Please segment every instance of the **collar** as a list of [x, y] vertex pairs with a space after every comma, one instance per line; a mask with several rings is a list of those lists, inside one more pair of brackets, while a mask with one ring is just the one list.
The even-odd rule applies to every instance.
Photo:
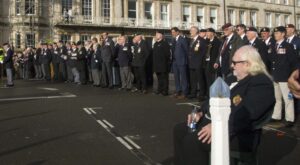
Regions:
[[240, 36], [242, 40], [244, 38], [246, 34], [245, 33]]
[[293, 36], [288, 37], [289, 43], [291, 43], [291, 42], [295, 36], [296, 35], [291, 35]]
[[282, 40], [275, 42], [279, 45], [277, 46], [281, 45], [284, 40], [283, 38]]
[[227, 37], [227, 43], [230, 41], [233, 36], [233, 33]]
[[175, 38], [177, 42], [178, 40], [180, 36], [181, 35], [177, 35]]
[[198, 38], [198, 35], [197, 35], [193, 38], [194, 40], [195, 42]]
[[265, 43], [267, 46], [271, 38], [270, 36], [266, 41], [265, 39]]
[[250, 41], [248, 42], [251, 43], [252, 46], [256, 39], [257, 38], [255, 38]]

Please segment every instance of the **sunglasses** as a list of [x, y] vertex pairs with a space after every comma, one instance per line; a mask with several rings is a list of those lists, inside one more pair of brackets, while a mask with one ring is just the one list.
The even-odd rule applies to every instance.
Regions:
[[248, 61], [232, 61], [232, 63], [234, 66], [238, 64], [239, 63], [246, 63]]

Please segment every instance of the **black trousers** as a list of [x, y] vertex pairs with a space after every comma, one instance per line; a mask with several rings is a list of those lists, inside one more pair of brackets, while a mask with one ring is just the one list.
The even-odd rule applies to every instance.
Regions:
[[110, 62], [103, 62], [102, 65], [102, 69], [103, 81], [103, 85], [105, 86], [109, 85], [107, 86], [111, 87], [113, 86], [113, 82], [112, 67], [112, 63]]
[[180, 123], [175, 126], [173, 134], [174, 140], [174, 165], [200, 165], [198, 164], [204, 165], [208, 165], [209, 163], [210, 145], [202, 142], [198, 140], [198, 138], [197, 134], [202, 126], [199, 126], [199, 129], [192, 133], [188, 132], [188, 128], [187, 123]]
[[197, 96], [197, 89], [199, 84], [199, 96], [202, 97], [206, 96], [206, 85], [204, 69], [200, 67], [201, 68], [193, 69], [189, 69], [190, 77], [190, 88], [191, 86], [190, 93], [192, 95]]
[[208, 66], [208, 63], [205, 69], [205, 73], [206, 85], [207, 89], [206, 91], [208, 95], [210, 87], [212, 85], [215, 80], [217, 75], [216, 71], [215, 71], [211, 68]]
[[80, 82], [83, 84], [86, 84], [87, 80], [86, 75], [86, 66], [84, 61], [80, 61], [82, 62], [78, 62], [77, 67], [79, 74], [80, 78]]
[[168, 72], [156, 72], [156, 74], [158, 81], [157, 92], [163, 93], [167, 94], [169, 89], [169, 76]]
[[146, 90], [147, 84], [146, 77], [146, 73], [145, 66], [141, 67], [133, 67], [135, 79], [136, 81], [136, 88], [140, 90]]
[[68, 76], [67, 67], [66, 61], [61, 61], [60, 64], [60, 70], [62, 71], [60, 71], [62, 75], [61, 78], [62, 76], [62, 81], [64, 81], [68, 80]]
[[53, 65], [54, 77], [52, 78], [56, 81], [59, 80], [59, 63], [52, 63]]
[[46, 63], [48, 64], [43, 64], [44, 69], [45, 73], [44, 78], [49, 81], [51, 80], [51, 74], [50, 63]]

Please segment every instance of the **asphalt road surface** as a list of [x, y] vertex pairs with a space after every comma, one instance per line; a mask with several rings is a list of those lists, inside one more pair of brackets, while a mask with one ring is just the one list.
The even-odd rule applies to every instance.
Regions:
[[[187, 115], [193, 108], [187, 104], [179, 104], [185, 102], [195, 102], [196, 100], [179, 101], [170, 97], [158, 96], [150, 93], [145, 95], [122, 91], [98, 88], [94, 88], [88, 85], [84, 86], [77, 86], [72, 84], [56, 83], [50, 83], [39, 81], [24, 81], [18, 80], [14, 88], [0, 88], [0, 165], [172, 165], [173, 148], [172, 131], [175, 124], [184, 121]], [[261, 145], [259, 149], [259, 161], [261, 165], [300, 165], [300, 147], [298, 143], [300, 139], [299, 121], [295, 127], [287, 129], [274, 126], [266, 126], [264, 132]]]

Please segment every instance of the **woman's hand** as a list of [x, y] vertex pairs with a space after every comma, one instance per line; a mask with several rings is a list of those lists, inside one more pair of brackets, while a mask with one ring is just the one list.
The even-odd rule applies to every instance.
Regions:
[[202, 141], [202, 143], [205, 143], [210, 144], [211, 142], [211, 124], [208, 124], [202, 128], [199, 132], [198, 135], [198, 139]]

